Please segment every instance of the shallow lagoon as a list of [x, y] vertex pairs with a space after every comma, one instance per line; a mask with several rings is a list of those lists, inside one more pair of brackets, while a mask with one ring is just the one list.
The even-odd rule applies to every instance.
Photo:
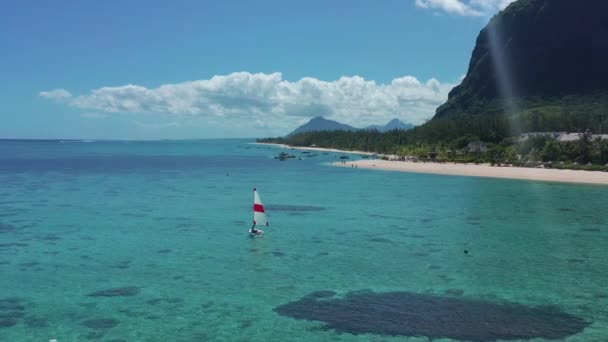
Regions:
[[[325, 154], [282, 162], [272, 158], [282, 150], [274, 147], [250, 145], [244, 140], [201, 141], [64, 143], [0, 141], [0, 340], [13, 341], [89, 341], [170, 341], [213, 340], [240, 341], [296, 340], [307, 341], [427, 341], [426, 336], [410, 337], [368, 332], [354, 333], [327, 328], [324, 322], [283, 316], [275, 309], [297, 301], [317, 291], [331, 290], [337, 299], [362, 289], [380, 293], [400, 292], [458, 300], [516, 304], [531, 307], [550, 307], [588, 322], [583, 331], [570, 336], [565, 341], [601, 341], [608, 338], [608, 219], [606, 215], [607, 187], [385, 172], [328, 167], [325, 163], [339, 159], [340, 154]], [[270, 226], [264, 239], [249, 239], [246, 234], [251, 218], [251, 188], [256, 185], [269, 211]]]

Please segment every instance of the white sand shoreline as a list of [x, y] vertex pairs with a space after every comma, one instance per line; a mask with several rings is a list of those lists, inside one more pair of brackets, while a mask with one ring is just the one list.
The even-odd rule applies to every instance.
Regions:
[[492, 166], [485, 164], [466, 164], [398, 161], [378, 160], [359, 160], [355, 161], [348, 161], [344, 163], [333, 163], [332, 166], [345, 167], [352, 167], [390, 171], [465, 176], [508, 179], [572, 183], [603, 185], [608, 185], [608, 172], [575, 170], [544, 169], [540, 168], [510, 167], [502, 167]]
[[[351, 167], [390, 171], [447, 175], [526, 180], [601, 185], [608, 185], [608, 172], [575, 170], [566, 170], [516, 167], [500, 167], [483, 164], [478, 165], [473, 164], [437, 163], [427, 162], [393, 161], [377, 159], [363, 159], [365, 160], [347, 161], [343, 163], [333, 162], [332, 166], [353, 168]], [[361, 151], [348, 151], [336, 149], [313, 147], [299, 147], [280, 144], [265, 144], [291, 149], [346, 153], [365, 155], [373, 155], [376, 153]]]

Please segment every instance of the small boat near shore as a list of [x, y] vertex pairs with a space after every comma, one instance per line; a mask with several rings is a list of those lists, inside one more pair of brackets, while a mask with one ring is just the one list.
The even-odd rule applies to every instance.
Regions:
[[285, 152], [280, 152], [279, 155], [274, 157], [276, 159], [281, 160], [279, 161], [284, 161], [288, 159], [293, 159], [297, 158], [295, 155], [289, 154]]

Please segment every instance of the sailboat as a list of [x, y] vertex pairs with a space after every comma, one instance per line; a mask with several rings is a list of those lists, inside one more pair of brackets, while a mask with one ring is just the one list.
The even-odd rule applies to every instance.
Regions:
[[253, 190], [254, 195], [254, 199], [253, 212], [254, 210], [253, 219], [253, 225], [249, 231], [250, 235], [255, 236], [260, 236], [264, 234], [264, 233], [261, 229], [257, 229], [256, 226], [267, 226], [269, 225], [267, 217], [264, 206], [258, 193], [255, 187]]

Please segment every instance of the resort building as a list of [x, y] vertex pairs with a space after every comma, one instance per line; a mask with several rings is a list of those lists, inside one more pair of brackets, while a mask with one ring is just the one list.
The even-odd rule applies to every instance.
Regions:
[[[522, 133], [517, 141], [521, 143], [533, 137], [546, 137], [555, 139], [558, 142], [574, 142], [579, 140], [583, 135], [589, 133], [580, 133], [558, 132], [531, 132], [527, 133]], [[591, 140], [601, 139], [602, 140], [608, 140], [608, 134], [591, 134]]]

